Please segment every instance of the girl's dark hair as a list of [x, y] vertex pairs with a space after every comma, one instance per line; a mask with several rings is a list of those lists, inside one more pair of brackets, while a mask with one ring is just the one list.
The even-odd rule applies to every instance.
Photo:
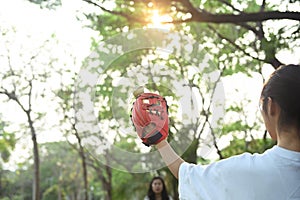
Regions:
[[263, 102], [263, 110], [266, 111], [267, 105], [267, 99], [270, 97], [273, 101], [277, 102], [281, 109], [279, 120], [279, 129], [290, 125], [295, 126], [300, 130], [300, 65], [292, 65], [288, 65], [282, 66], [272, 73], [268, 81], [264, 85], [263, 90], [262, 88], [261, 98]]
[[158, 176], [154, 177], [153, 178], [151, 181], [149, 185], [148, 193], [147, 197], [148, 196], [150, 200], [155, 200], [155, 194], [153, 190], [152, 189], [152, 184], [154, 181], [155, 180], [161, 180], [163, 187], [162, 194], [161, 192], [162, 198], [162, 200], [169, 200], [168, 192], [167, 191], [164, 180], [162, 180], [164, 179]]

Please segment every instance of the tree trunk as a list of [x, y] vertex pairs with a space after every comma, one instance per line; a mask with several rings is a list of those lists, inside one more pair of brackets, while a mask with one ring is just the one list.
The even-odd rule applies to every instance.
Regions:
[[31, 120], [30, 110], [26, 112], [29, 125], [32, 137], [33, 147], [34, 166], [34, 173], [33, 188], [33, 192], [32, 199], [35, 200], [40, 200], [40, 165], [39, 156], [38, 145], [36, 137], [36, 132], [34, 128], [32, 118]]
[[109, 199], [110, 200], [112, 199], [112, 179], [111, 168], [108, 166], [106, 166], [106, 170], [108, 175], [109, 184], [108, 185], [107, 192]]
[[88, 200], [89, 199], [88, 194], [88, 183], [87, 168], [86, 159], [84, 149], [81, 143], [81, 139], [79, 135], [78, 134], [75, 124], [72, 125], [74, 130], [75, 130], [75, 135], [77, 139], [79, 147], [79, 152], [81, 159], [82, 166], [83, 172], [84, 189], [84, 200]]
[[95, 170], [99, 179], [101, 180], [102, 189], [106, 192], [104, 199], [107, 200], [112, 200], [112, 175], [111, 168], [108, 166], [103, 166], [103, 168], [99, 166], [92, 165], [92, 166]]
[[82, 145], [81, 147], [80, 145], [80, 153], [82, 161], [83, 174], [84, 184], [84, 199], [87, 200], [89, 199], [88, 194], [88, 183], [87, 172], [87, 168], [86, 164], [85, 155], [83, 149]]

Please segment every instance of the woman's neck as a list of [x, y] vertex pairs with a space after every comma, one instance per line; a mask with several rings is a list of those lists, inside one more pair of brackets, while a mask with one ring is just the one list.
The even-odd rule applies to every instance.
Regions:
[[300, 136], [298, 132], [298, 131], [293, 130], [295, 131], [281, 131], [277, 138], [278, 138], [277, 143], [278, 141], [278, 146], [282, 147], [289, 150], [300, 152]]
[[159, 194], [155, 194], [155, 200], [162, 200], [162, 197], [160, 193]]

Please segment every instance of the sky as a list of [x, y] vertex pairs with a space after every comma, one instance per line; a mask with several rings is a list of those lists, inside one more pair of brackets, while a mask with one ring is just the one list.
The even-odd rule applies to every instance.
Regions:
[[83, 24], [79, 22], [76, 18], [76, 10], [81, 8], [80, 0], [62, 0], [62, 7], [58, 7], [56, 10], [40, 9], [38, 5], [30, 3], [29, 1], [23, 0], [12, 0], [8, 1], [2, 0], [0, 2], [0, 10], [1, 24], [8, 25], [13, 25], [22, 31], [33, 34], [37, 37], [38, 34], [41, 38], [49, 36], [49, 34], [55, 33], [60, 40], [71, 44], [74, 50], [78, 56], [84, 56], [88, 55], [90, 37], [92, 34], [91, 30], [82, 28]]
[[[14, 26], [17, 28], [17, 34], [23, 35], [28, 34], [34, 36], [34, 41], [38, 42], [48, 38], [51, 34], [55, 34], [59, 41], [67, 45], [69, 50], [72, 52], [79, 61], [83, 59], [90, 54], [90, 47], [91, 37], [98, 37], [97, 33], [87, 28], [82, 27], [88, 23], [87, 21], [79, 22], [76, 18], [76, 11], [78, 10], [87, 9], [82, 7], [82, 0], [62, 0], [62, 7], [60, 7], [55, 10], [40, 9], [38, 5], [32, 4], [25, 0], [0, 0], [0, 28]], [[245, 96], [254, 100], [259, 98], [259, 92], [262, 86], [262, 80], [258, 75], [254, 75], [254, 78], [248, 78], [241, 74], [238, 74], [233, 77], [223, 79], [223, 83], [226, 95], [230, 95], [236, 93], [236, 90], [241, 91], [240, 97]], [[17, 123], [24, 120], [24, 118], [11, 115], [11, 113], [17, 113], [20, 111], [12, 104], [0, 107], [8, 121], [16, 121]], [[292, 63], [299, 63], [300, 59], [297, 55], [300, 51], [297, 49], [292, 57], [288, 51], [283, 51], [277, 55], [280, 60], [287, 60]], [[39, 142], [44, 142], [56, 140], [62, 136], [57, 132], [58, 135], [46, 131], [38, 137]], [[266, 64], [263, 69], [264, 76], [267, 77], [274, 70]], [[19, 162], [21, 158], [19, 153], [15, 153], [13, 157], [14, 162]], [[17, 147], [16, 152], [22, 152], [22, 146], [26, 146], [29, 145], [25, 142], [24, 144]], [[55, 118], [55, 113], [48, 112], [48, 119]], [[48, 126], [54, 126], [56, 122], [52, 123], [50, 119]], [[80, 65], [74, 67], [79, 71]], [[240, 84], [235, 84], [237, 80]]]

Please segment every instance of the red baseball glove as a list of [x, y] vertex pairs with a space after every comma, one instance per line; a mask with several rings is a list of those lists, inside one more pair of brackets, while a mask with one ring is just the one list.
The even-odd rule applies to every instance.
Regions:
[[147, 146], [153, 145], [158, 143], [164, 139], [168, 137], [168, 129], [169, 129], [168, 125], [169, 121], [168, 116], [168, 108], [166, 100], [162, 96], [152, 93], [144, 93], [139, 95], [133, 105], [131, 119], [139, 137], [141, 138], [143, 143]]

